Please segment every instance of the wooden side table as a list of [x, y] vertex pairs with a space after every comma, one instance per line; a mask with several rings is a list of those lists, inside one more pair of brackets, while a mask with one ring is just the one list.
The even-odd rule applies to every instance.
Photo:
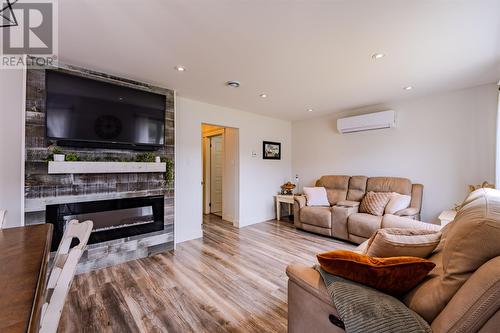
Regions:
[[291, 207], [294, 203], [294, 195], [283, 195], [279, 194], [275, 196], [276, 206], [276, 217], [279, 222], [280, 218], [280, 205], [281, 203], [285, 203], [289, 204], [288, 209], [290, 215], [291, 213]]
[[441, 223], [442, 228], [443, 227], [454, 220], [457, 213], [457, 211], [453, 210], [445, 210], [438, 217]]

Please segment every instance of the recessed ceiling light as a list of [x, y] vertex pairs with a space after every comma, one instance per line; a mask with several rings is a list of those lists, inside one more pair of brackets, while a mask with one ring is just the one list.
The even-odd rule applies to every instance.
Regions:
[[403, 88], [404, 90], [408, 91], [413, 89], [413, 86], [407, 86]]
[[310, 108], [306, 110], [309, 112], [312, 112], [313, 110], [314, 109]]
[[233, 88], [237, 88], [240, 87], [240, 82], [236, 81], [228, 81], [227, 80], [226, 85]]
[[372, 55], [372, 59], [380, 59], [386, 56], [385, 55], [384, 53], [376, 53]]
[[259, 95], [261, 98], [267, 98], [268, 97], [267, 94], [263, 93]]
[[180, 72], [182, 72], [186, 71], [186, 68], [183, 66], [176, 66], [175, 69], [176, 70]]

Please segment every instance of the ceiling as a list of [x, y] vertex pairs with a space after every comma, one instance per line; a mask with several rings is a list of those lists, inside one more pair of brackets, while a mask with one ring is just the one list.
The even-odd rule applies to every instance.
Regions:
[[[329, 0], [251, 0], [106, 0], [59, 0], [59, 58], [65, 62], [178, 90], [179, 95], [210, 103], [289, 120], [296, 120], [384, 102], [495, 82], [500, 78], [500, 0]], [[242, 85], [237, 89], [224, 86], [227, 80], [238, 80]], [[371, 55], [379, 51], [387, 55], [375, 61]], [[178, 65], [186, 66], [186, 72], [178, 72], [173, 68]], [[404, 90], [410, 84], [414, 89]], [[258, 97], [266, 92], [267, 98]]]

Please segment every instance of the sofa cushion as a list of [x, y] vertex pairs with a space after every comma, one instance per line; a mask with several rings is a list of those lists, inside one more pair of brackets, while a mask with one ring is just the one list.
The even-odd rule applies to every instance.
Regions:
[[364, 253], [372, 257], [387, 257], [408, 256], [424, 258], [429, 256], [440, 242], [441, 232], [437, 231], [422, 230], [416, 229], [409, 229], [389, 228], [387, 229], [379, 229], [369, 240]]
[[411, 202], [411, 196], [407, 195], [400, 194], [396, 192], [393, 192], [391, 197], [388, 203], [385, 208], [385, 214], [394, 214], [404, 209], [408, 208]]
[[305, 223], [325, 228], [331, 228], [331, 207], [312, 207], [306, 206], [301, 209], [300, 214], [301, 219], [302, 223]]
[[412, 184], [410, 180], [405, 178], [391, 177], [372, 177], [367, 179], [367, 184], [366, 191], [383, 192], [395, 192], [407, 195], [411, 195], [412, 188]]
[[375, 231], [379, 229], [381, 225], [382, 217], [364, 213], [354, 213], [349, 216], [348, 223], [348, 229], [349, 233], [366, 238], [371, 237]]
[[310, 232], [327, 236], [333, 236], [332, 229], [330, 228], [326, 228], [308, 224], [306, 223], [302, 223], [301, 226], [302, 229]]
[[392, 295], [402, 295], [424, 279], [427, 274], [435, 267], [435, 264], [422, 258], [408, 257], [376, 258], [350, 251], [336, 250], [318, 254], [317, 257], [322, 269], [331, 274], [345, 278], [374, 288]]
[[[316, 266], [326, 284], [329, 293], [344, 325], [345, 332], [381, 333], [382, 332], [399, 332], [403, 331], [409, 333], [432, 333], [431, 328], [427, 322], [398, 299], [394, 297], [359, 283], [354, 282], [331, 274]], [[300, 332], [317, 332], [306, 328]], [[319, 332], [332, 332], [332, 330], [325, 329]]]
[[349, 183], [350, 176], [345, 176], [341, 175], [337, 176], [323, 176], [316, 182], [316, 186], [320, 186], [326, 188], [328, 199], [331, 206], [335, 205], [339, 201], [346, 200]]
[[471, 193], [465, 204], [458, 212], [452, 226], [447, 233], [445, 243], [442, 251], [438, 252], [430, 258], [434, 262], [442, 261], [442, 269], [432, 272], [434, 273], [430, 278], [419, 285], [406, 296], [404, 301], [412, 309], [430, 322], [440, 313], [455, 294], [472, 274], [476, 270], [489, 260], [500, 255], [500, 191], [491, 189], [480, 189]]
[[442, 227], [439, 225], [418, 221], [405, 217], [398, 216], [389, 214], [386, 214], [383, 216], [381, 228], [402, 228], [409, 229], [407, 228], [426, 230], [430, 230], [439, 231]]
[[361, 201], [364, 196], [366, 192], [366, 188], [367, 182], [368, 177], [364, 176], [352, 176], [349, 181], [349, 187], [347, 196], [347, 200], [352, 201]]
[[348, 240], [351, 242], [356, 244], [360, 244], [368, 240], [370, 238], [358, 236], [351, 233], [350, 235], [349, 233]]
[[368, 192], [365, 196], [361, 202], [359, 210], [362, 213], [367, 213], [378, 216], [383, 216], [385, 208], [391, 198], [392, 193], [384, 192]]
[[307, 206], [325, 206], [330, 207], [329, 202], [327, 196], [326, 189], [323, 187], [304, 187], [303, 190], [306, 197], [306, 202]]

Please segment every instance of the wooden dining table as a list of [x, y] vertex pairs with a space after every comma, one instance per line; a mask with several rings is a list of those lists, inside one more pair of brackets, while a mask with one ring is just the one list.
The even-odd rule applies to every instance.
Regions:
[[4, 333], [33, 332], [38, 332], [40, 320], [41, 309], [45, 299], [46, 280], [48, 261], [52, 236], [52, 224], [41, 224], [32, 226], [4, 229], [0, 230], [0, 332]]

